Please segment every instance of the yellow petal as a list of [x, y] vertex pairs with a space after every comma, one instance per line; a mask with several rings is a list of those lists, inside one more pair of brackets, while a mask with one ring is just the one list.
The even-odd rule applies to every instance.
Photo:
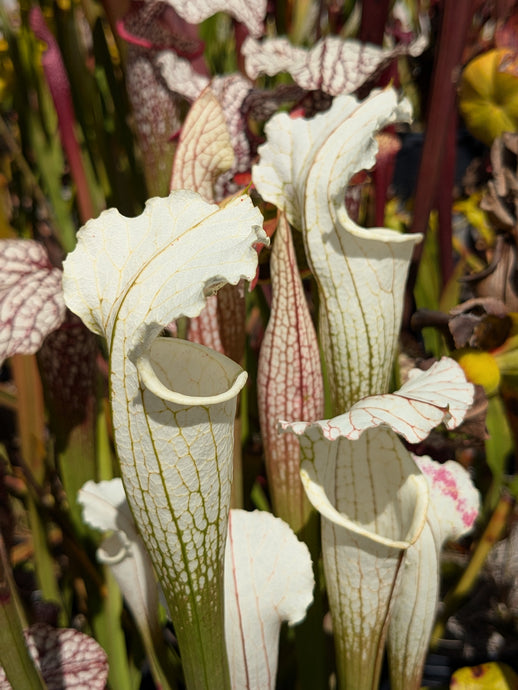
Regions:
[[496, 392], [500, 382], [500, 371], [496, 361], [492, 354], [488, 352], [478, 351], [467, 351], [460, 355], [458, 362], [463, 369], [468, 379], [473, 383], [483, 386], [487, 395]]
[[494, 662], [490, 662], [478, 666], [470, 667], [466, 667], [459, 669], [453, 674], [450, 685], [450, 690], [516, 690], [518, 687], [518, 676], [508, 665]]
[[489, 51], [473, 59], [464, 70], [462, 75], [459, 94], [459, 106], [468, 128], [473, 135], [488, 145], [505, 131], [515, 131], [518, 127], [518, 74], [515, 53], [508, 48]]

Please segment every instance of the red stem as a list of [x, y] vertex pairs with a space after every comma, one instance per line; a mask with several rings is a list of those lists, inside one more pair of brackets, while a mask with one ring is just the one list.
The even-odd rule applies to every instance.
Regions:
[[[473, 16], [474, 4], [472, 0], [444, 0], [441, 30], [436, 52], [429, 107], [427, 126], [417, 184], [412, 232], [426, 234], [430, 212], [433, 206], [439, 184], [443, 183], [441, 176], [443, 156], [448, 143], [448, 135], [455, 117], [454, 109], [456, 92], [456, 85], [460, 71], [462, 53], [468, 29]], [[416, 280], [424, 242], [417, 246], [409, 273], [408, 286], [408, 294], [412, 295]], [[412, 309], [407, 304], [404, 321], [408, 324]]]
[[47, 48], [42, 57], [42, 65], [57, 115], [60, 135], [63, 147], [69, 164], [71, 175], [76, 186], [77, 202], [81, 222], [84, 223], [95, 215], [94, 204], [92, 200], [83, 164], [80, 147], [75, 134], [74, 127], [76, 121], [69, 81], [58, 44], [53, 35], [47, 26], [41, 9], [35, 6], [30, 11], [30, 26], [36, 36], [47, 44]]
[[387, 19], [391, 0], [363, 0], [362, 7], [362, 13], [360, 29], [358, 39], [363, 42], [371, 43], [377, 45], [382, 45], [385, 29]]
[[457, 120], [457, 112], [454, 111], [448, 121], [448, 128], [446, 134], [446, 144], [442, 162], [440, 178], [441, 182], [437, 189], [436, 200], [438, 215], [438, 226], [439, 258], [443, 288], [453, 274], [454, 265], [452, 247], [452, 210], [453, 192], [455, 181]]

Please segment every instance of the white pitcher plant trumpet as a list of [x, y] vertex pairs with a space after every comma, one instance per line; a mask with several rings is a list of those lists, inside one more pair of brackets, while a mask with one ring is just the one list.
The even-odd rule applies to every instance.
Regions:
[[257, 264], [256, 242], [268, 243], [262, 228], [262, 216], [246, 196], [239, 197], [220, 210], [193, 192], [179, 191], [164, 199], [150, 199], [142, 216], [129, 220], [113, 209], [86, 224], [79, 233], [77, 247], [65, 261], [63, 283], [66, 303], [92, 331], [106, 337], [110, 361], [110, 386], [115, 440], [128, 502], [164, 590], [180, 646], [187, 688], [230, 688], [224, 637], [223, 567], [232, 475], [233, 428], [237, 395], [246, 380], [246, 373], [231, 360], [202, 346], [159, 336], [164, 326], [180, 316], [196, 317], [205, 304], [205, 296], [224, 284], [254, 277]]
[[[385, 641], [393, 607], [401, 599], [415, 593], [415, 586], [401, 587], [402, 572], [408, 572], [405, 552], [413, 546], [410, 571], [429, 570], [434, 583], [439, 577], [438, 546], [428, 552], [420, 538], [430, 542], [430, 523], [434, 532], [445, 531], [450, 537], [459, 536], [460, 530], [449, 530], [446, 525], [461, 521], [466, 532], [472, 525], [477, 513], [478, 495], [467, 476], [462, 483], [462, 517], [456, 517], [460, 506], [443, 501], [444, 510], [441, 514], [430, 505], [428, 481], [397, 435], [414, 444], [423, 439], [441, 422], [452, 429], [461, 422], [473, 396], [473, 386], [467, 382], [461, 369], [453, 360], [445, 358], [425, 372], [415, 370], [407, 383], [397, 393], [363, 398], [347, 413], [331, 419], [314, 422], [282, 423], [283, 429], [298, 434], [301, 447], [301, 476], [309, 499], [322, 516], [322, 546], [327, 589], [332, 614], [338, 669], [342, 688], [374, 689], [378, 686]], [[412, 669], [422, 668], [437, 599], [437, 584], [433, 588], [420, 592], [421, 605], [428, 614], [415, 619], [415, 636], [426, 639], [414, 653]], [[391, 663], [400, 670], [409, 655], [404, 642], [408, 628], [407, 616], [401, 612], [391, 627]], [[432, 487], [432, 498], [440, 494], [440, 487]], [[459, 465], [459, 473], [467, 474]]]
[[292, 119], [286, 114], [275, 115], [266, 126], [267, 142], [259, 149], [260, 161], [253, 169], [253, 181], [263, 198], [284, 210], [290, 223], [302, 232], [308, 262], [317, 283], [320, 303], [319, 330], [336, 415], [345, 412], [355, 402], [365, 396], [386, 391], [400, 328], [403, 296], [408, 267], [414, 245], [421, 239], [421, 235], [405, 235], [383, 228], [362, 229], [351, 220], [345, 207], [345, 188], [355, 173], [374, 164], [377, 151], [374, 135], [379, 129], [398, 121], [410, 121], [411, 105], [405, 100], [399, 101], [395, 90], [378, 91], [361, 103], [351, 96], [336, 97], [329, 111], [310, 119]]
[[[274, 690], [277, 670], [279, 634], [282, 622], [294, 625], [302, 620], [313, 597], [314, 582], [309, 551], [285, 522], [267, 512], [231, 510], [229, 515], [228, 534], [225, 553], [225, 637], [232, 690]], [[98, 560], [110, 566], [145, 642], [151, 637], [153, 644], [145, 646], [148, 654], [156, 644], [158, 597], [152, 565], [132, 518], [120, 479], [97, 483], [89, 482], [81, 489], [79, 499], [83, 507], [83, 518], [86, 523], [99, 530], [112, 532], [103, 541], [97, 552]], [[151, 656], [156, 668], [159, 662]]]
[[[402, 563], [410, 546], [417, 544], [429, 519], [429, 483], [397, 435], [413, 443], [422, 440], [442, 421], [451, 429], [460, 424], [473, 398], [473, 386], [467, 383], [461, 368], [452, 360], [445, 359], [426, 372], [417, 372], [396, 394], [387, 394], [400, 328], [405, 282], [412, 251], [421, 236], [400, 234], [385, 228], [362, 229], [349, 218], [345, 205], [345, 187], [354, 174], [375, 164], [377, 129], [411, 117], [410, 105], [391, 89], [375, 92], [362, 103], [349, 96], [336, 97], [329, 111], [308, 120], [278, 114], [266, 126], [267, 142], [259, 149], [260, 161], [253, 169], [253, 181], [264, 199], [279, 206], [294, 227], [302, 231], [307, 258], [318, 286], [320, 335], [335, 417], [324, 421], [282, 422], [282, 429], [298, 434], [301, 447], [301, 475], [308, 498], [322, 516], [322, 545], [327, 589], [333, 622], [340, 687], [348, 690], [377, 688], [391, 611], [397, 598]], [[405, 645], [400, 642], [391, 644], [392, 664], [396, 667]], [[476, 502], [476, 492], [468, 481], [467, 501]], [[414, 656], [421, 665], [425, 651], [421, 646]], [[435, 588], [430, 606], [435, 607], [437, 593]], [[437, 557], [433, 567], [438, 578]]]

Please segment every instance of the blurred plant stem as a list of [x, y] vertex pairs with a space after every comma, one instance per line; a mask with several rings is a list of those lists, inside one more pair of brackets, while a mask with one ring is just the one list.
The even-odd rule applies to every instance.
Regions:
[[103, 571], [105, 587], [99, 592], [94, 590], [92, 594], [93, 603], [99, 603], [100, 607], [92, 606], [92, 625], [96, 639], [106, 652], [110, 661], [108, 681], [111, 688], [119, 690], [134, 690], [135, 685], [132, 676], [126, 645], [124, 632], [121, 623], [121, 616], [123, 608], [122, 597], [119, 588], [108, 567], [104, 566]]
[[323, 592], [325, 588], [321, 560], [320, 529], [320, 516], [316, 511], [312, 511], [307, 522], [297, 535], [300, 540], [305, 542], [309, 549], [313, 565], [313, 571], [315, 582], [313, 602], [308, 609], [304, 620], [295, 627], [295, 646], [300, 690], [323, 690], [327, 687], [325, 638], [323, 626], [324, 611], [323, 600]]
[[22, 607], [18, 599], [10, 565], [2, 535], [0, 533], [0, 665], [4, 670], [10, 683], [13, 688], [36, 690], [43, 690], [47, 687], [43, 680], [30, 655], [24, 638], [23, 629], [27, 625]]
[[[455, 132], [456, 116], [455, 109], [456, 85], [460, 71], [461, 59], [467, 33], [474, 11], [474, 3], [470, 0], [444, 0], [439, 40], [436, 49], [435, 59], [424, 141], [415, 196], [411, 232], [426, 234], [430, 214], [435, 204], [441, 209], [448, 205], [451, 215], [452, 192], [452, 155], [454, 160], [454, 151], [450, 152], [445, 164], [444, 153], [449, 145], [455, 142]], [[423, 242], [416, 247], [408, 278], [408, 295], [413, 294], [423, 250]], [[451, 225], [444, 227], [440, 237], [440, 255], [452, 252], [451, 233]], [[404, 315], [404, 324], [408, 325], [412, 311], [412, 304], [407, 300]], [[440, 259], [442, 265], [447, 271], [442, 278], [443, 282], [447, 280], [451, 264], [449, 259]]]
[[[36, 490], [43, 492], [46, 472], [45, 463], [45, 419], [42, 387], [35, 355], [16, 355], [11, 358], [11, 366], [13, 378], [18, 394], [17, 419], [21, 454], [28, 475], [27, 480], [35, 485]], [[54, 559], [50, 553], [45, 522], [38, 510], [34, 497], [29, 492], [27, 496], [28, 517], [34, 545], [34, 565], [36, 578], [44, 600], [56, 602], [60, 606], [59, 620], [61, 625], [66, 624], [66, 618], [56, 576]]]
[[469, 563], [455, 587], [448, 593], [444, 600], [444, 605], [433, 631], [430, 644], [431, 648], [436, 647], [443, 636], [448, 618], [454, 613], [465, 600], [475, 585], [482, 568], [489, 553], [497, 541], [501, 538], [505, 531], [508, 523], [508, 519], [514, 506], [514, 501], [507, 491], [504, 491], [476, 547], [473, 552]]
[[386, 23], [391, 3], [391, 0], [363, 0], [362, 5], [362, 11], [360, 29], [358, 39], [363, 42], [382, 46]]

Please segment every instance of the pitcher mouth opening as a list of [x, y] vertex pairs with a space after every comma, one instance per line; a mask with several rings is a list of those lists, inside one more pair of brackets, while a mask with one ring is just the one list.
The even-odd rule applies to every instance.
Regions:
[[192, 406], [203, 406], [219, 404], [235, 398], [244, 386], [247, 379], [247, 373], [236, 363], [224, 355], [202, 345], [175, 338], [157, 337], [148, 351], [138, 358], [136, 365], [140, 382], [152, 393], [158, 397], [174, 404]]
[[415, 485], [415, 492], [416, 500], [411, 522], [404, 536], [400, 540], [378, 534], [356, 522], [337, 510], [328, 499], [323, 498], [324, 491], [323, 487], [315, 488], [306, 470], [301, 469], [301, 479], [309, 500], [326, 519], [352, 533], [367, 539], [371, 542], [399, 550], [406, 550], [415, 543], [421, 534], [425, 524], [428, 509], [429, 497], [428, 490], [425, 478], [418, 475], [410, 477], [409, 481]]

